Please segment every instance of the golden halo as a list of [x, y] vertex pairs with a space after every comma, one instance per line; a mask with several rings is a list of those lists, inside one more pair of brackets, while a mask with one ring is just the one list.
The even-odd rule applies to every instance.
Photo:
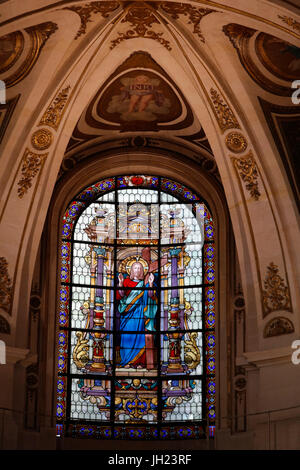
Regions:
[[141, 257], [137, 255], [138, 256], [130, 256], [126, 258], [123, 260], [122, 261], [119, 267], [119, 270], [124, 272], [126, 271], [130, 276], [131, 266], [136, 262], [138, 262], [142, 264], [144, 271], [144, 276], [146, 275], [149, 269], [148, 263], [142, 258]]

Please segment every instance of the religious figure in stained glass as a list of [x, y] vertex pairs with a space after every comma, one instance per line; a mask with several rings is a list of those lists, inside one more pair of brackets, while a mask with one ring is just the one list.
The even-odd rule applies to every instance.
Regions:
[[[145, 368], [150, 369], [154, 369], [154, 362], [153, 353], [154, 349], [153, 340], [153, 335], [145, 334], [140, 333], [148, 331], [155, 332], [155, 322], [157, 310], [157, 298], [155, 292], [152, 290], [134, 290], [134, 288], [141, 289], [145, 287], [153, 289], [154, 277], [152, 272], [148, 277], [148, 283], [144, 278], [144, 268], [141, 262], [137, 261], [131, 265], [130, 272], [130, 276], [125, 278], [121, 272], [119, 275], [119, 286], [121, 289], [117, 291], [117, 298], [119, 302], [118, 312], [120, 313], [120, 323], [121, 339], [120, 350], [121, 360], [119, 366], [127, 368], [133, 367], [139, 369]], [[136, 332], [136, 334], [132, 333], [126, 335], [126, 331]]]
[[[183, 203], [171, 195], [159, 195], [156, 177], [135, 176], [118, 178], [118, 190], [97, 198], [83, 210], [71, 232], [69, 222], [75, 213], [74, 204], [64, 218], [67, 222], [62, 247], [62, 257], [72, 250], [72, 268], [69, 261], [63, 263], [62, 305], [71, 305], [70, 327], [65, 313], [61, 311], [61, 350], [69, 344], [66, 335], [70, 334], [71, 354], [68, 384], [70, 400], [68, 418], [74, 428], [76, 420], [84, 419], [94, 423], [112, 422], [127, 425], [128, 432], [136, 432], [128, 425], [165, 424], [172, 422], [193, 420], [202, 423], [205, 418], [205, 405], [211, 424], [214, 418], [214, 286], [214, 250], [212, 221], [204, 205], [196, 200], [186, 188], [184, 194], [189, 201]], [[64, 390], [66, 367], [62, 356], [59, 386]], [[208, 388], [204, 380], [205, 374], [211, 377]], [[174, 187], [175, 183], [164, 180], [162, 184]], [[59, 402], [59, 418], [65, 412]], [[84, 207], [80, 197], [75, 207]], [[154, 425], [146, 435], [157, 432]], [[205, 389], [207, 394], [206, 405], [203, 400]], [[141, 182], [147, 186], [151, 189], [140, 188]], [[204, 345], [207, 357], [204, 365]], [[96, 195], [99, 186], [95, 185]]]

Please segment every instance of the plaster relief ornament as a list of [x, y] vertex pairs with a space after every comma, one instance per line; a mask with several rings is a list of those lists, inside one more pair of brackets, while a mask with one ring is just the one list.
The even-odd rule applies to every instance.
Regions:
[[81, 20], [81, 26], [75, 37], [75, 40], [81, 36], [86, 33], [87, 27], [87, 23], [91, 22], [91, 15], [94, 14], [100, 13], [103, 18], [108, 18], [109, 14], [119, 8], [120, 4], [115, 1], [96, 1], [94, 2], [88, 3], [82, 6], [72, 6], [65, 9], [73, 11], [79, 15]]
[[120, 119], [124, 121], [133, 121], [137, 120], [146, 121], [153, 121], [157, 120], [158, 115], [168, 115], [170, 110], [171, 104], [170, 100], [165, 97], [161, 89], [159, 89], [160, 81], [159, 79], [150, 78], [147, 74], [140, 74], [134, 77], [125, 77], [120, 80], [122, 85], [120, 90], [121, 94], [113, 95], [107, 109], [108, 113], [120, 113]]
[[257, 167], [255, 161], [252, 156], [251, 151], [248, 156], [243, 158], [233, 158], [232, 156], [232, 161], [236, 169], [242, 180], [245, 184], [246, 190], [250, 192], [251, 197], [255, 200], [258, 200], [261, 194], [258, 188], [258, 172]]
[[245, 138], [241, 133], [235, 132], [230, 132], [226, 137], [225, 141], [228, 148], [235, 153], [240, 153], [245, 151], [247, 147], [247, 142]]
[[285, 310], [292, 311], [289, 290], [288, 286], [285, 283], [283, 278], [279, 274], [279, 270], [278, 266], [271, 262], [267, 268], [267, 272], [266, 277], [264, 283], [265, 290], [263, 290], [263, 300], [264, 316], [274, 311]]
[[170, 14], [173, 19], [178, 19], [180, 15], [188, 16], [188, 24], [193, 24], [194, 28], [193, 29], [193, 33], [197, 35], [204, 44], [205, 39], [200, 29], [200, 23], [203, 17], [216, 11], [210, 9], [204, 8], [198, 8], [189, 4], [185, 3], [166, 2], [160, 5], [160, 8], [166, 13]]
[[52, 133], [49, 130], [45, 129], [40, 129], [33, 133], [32, 137], [31, 138], [31, 142], [33, 147], [38, 150], [42, 150], [46, 149], [50, 147], [52, 143], [53, 137]]
[[40, 155], [41, 154], [36, 154], [26, 149], [23, 157], [21, 171], [21, 178], [18, 183], [19, 188], [18, 189], [18, 197], [22, 199], [31, 187], [33, 178], [37, 175], [43, 166], [45, 160], [48, 155], [48, 153]]
[[51, 127], [56, 130], [58, 129], [61, 120], [67, 103], [68, 99], [69, 92], [71, 87], [69, 85], [60, 91], [45, 112], [40, 121], [39, 126], [44, 125]]
[[125, 40], [136, 38], [145, 38], [154, 40], [158, 42], [170, 51], [171, 49], [169, 41], [163, 38], [163, 32], [159, 32], [153, 31], [152, 26], [154, 24], [160, 24], [160, 22], [155, 15], [153, 10], [147, 4], [141, 3], [141, 4], [130, 6], [125, 16], [121, 21], [121, 23], [129, 23], [132, 29], [129, 29], [125, 32], [118, 32], [119, 37], [111, 41], [111, 49], [112, 49]]
[[300, 23], [292, 18], [290, 17], [278, 15], [279, 18], [285, 23], [289, 26], [290, 26], [294, 29], [300, 32]]
[[235, 128], [241, 128], [233, 112], [225, 100], [219, 92], [211, 88], [210, 93], [214, 111], [220, 128], [223, 132], [228, 129]]

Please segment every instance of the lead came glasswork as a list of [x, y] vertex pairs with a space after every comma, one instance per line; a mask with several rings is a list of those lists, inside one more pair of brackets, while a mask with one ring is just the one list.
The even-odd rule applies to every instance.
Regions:
[[77, 195], [66, 210], [62, 223], [62, 239], [60, 247], [60, 277], [61, 285], [58, 304], [58, 326], [57, 435], [111, 439], [186, 439], [213, 436], [215, 427], [215, 290], [214, 285], [216, 274], [213, 220], [206, 205], [189, 189], [171, 180], [147, 175], [130, 175], [106, 179], [90, 186]]

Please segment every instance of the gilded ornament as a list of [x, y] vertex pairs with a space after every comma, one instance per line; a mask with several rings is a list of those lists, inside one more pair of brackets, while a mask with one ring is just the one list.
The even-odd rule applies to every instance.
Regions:
[[10, 277], [8, 273], [8, 264], [7, 260], [3, 257], [0, 257], [0, 308], [1, 308], [8, 313], [10, 313], [12, 300], [12, 282]]
[[245, 151], [247, 147], [247, 142], [245, 138], [241, 133], [235, 132], [230, 132], [226, 137], [225, 141], [226, 145], [229, 149], [235, 153], [240, 153]]
[[284, 280], [279, 274], [279, 270], [278, 266], [271, 262], [267, 268], [267, 272], [266, 277], [264, 282], [263, 299], [263, 316], [265, 316], [273, 311], [284, 310], [292, 311], [290, 298], [289, 289], [287, 285], [286, 286]]
[[241, 178], [245, 184], [246, 189], [250, 192], [251, 197], [257, 201], [261, 195], [258, 188], [258, 172], [255, 161], [253, 157], [251, 151], [248, 156], [243, 158], [236, 158], [232, 157], [232, 160], [235, 167]]
[[10, 76], [5, 79], [6, 88], [12, 87], [18, 83], [26, 77], [31, 71], [33, 67], [37, 61], [44, 46], [49, 38], [58, 28], [57, 24], [50, 22], [39, 24], [25, 29], [29, 36], [30, 40], [30, 45], [28, 53], [24, 61], [18, 69]]
[[99, 13], [105, 18], [109, 17], [109, 13], [119, 8], [120, 4], [115, 1], [108, 1], [104, 2], [96, 1], [80, 6], [72, 6], [65, 9], [73, 11], [79, 15], [81, 20], [81, 26], [75, 38], [75, 40], [79, 38], [82, 35], [86, 33], [87, 23], [91, 22], [91, 15]]
[[33, 133], [32, 137], [31, 138], [31, 142], [33, 147], [38, 150], [44, 150], [48, 148], [49, 148], [52, 143], [53, 137], [52, 133], [49, 130], [45, 129], [40, 129]]
[[288, 319], [284, 317], [276, 317], [267, 323], [266, 327], [265, 325], [263, 336], [264, 338], [278, 336], [280, 335], [293, 333], [295, 331], [292, 322]]
[[[249, 75], [259, 86], [273, 94], [281, 96], [290, 96], [290, 89], [272, 81], [261, 71], [253, 60], [249, 50], [249, 41], [257, 31], [239, 24], [231, 23], [223, 26], [223, 31], [230, 40], [236, 50], [241, 63], [244, 68]], [[255, 40], [255, 44], [257, 45], [258, 36]]]
[[0, 73], [2, 74], [8, 71], [12, 67], [13, 67], [18, 60], [22, 53], [24, 49], [24, 37], [21, 31], [17, 31], [0, 37], [0, 59], [1, 57]]
[[48, 154], [48, 153], [42, 155], [34, 153], [26, 149], [25, 153], [23, 157], [21, 171], [21, 178], [18, 183], [19, 188], [18, 189], [18, 197], [21, 198], [28, 192], [32, 185], [32, 179], [35, 177], [42, 167]]
[[300, 23], [292, 18], [290, 17], [278, 15], [279, 18], [289, 26], [290, 26], [294, 29], [300, 32]]
[[68, 95], [70, 90], [70, 86], [68, 86], [61, 91], [60, 91], [51, 104], [47, 109], [44, 114], [38, 126], [45, 125], [51, 127], [56, 130], [58, 129], [61, 120], [68, 100]]
[[166, 2], [168, 3], [162, 3], [160, 6], [163, 11], [171, 15], [172, 19], [178, 19], [179, 15], [183, 15], [188, 16], [189, 20], [188, 24], [193, 24], [194, 28], [193, 33], [197, 35], [204, 44], [205, 40], [200, 28], [200, 23], [203, 17], [216, 11], [206, 8], [198, 8], [194, 6], [184, 3]]
[[228, 129], [235, 128], [241, 128], [233, 112], [222, 96], [215, 90], [211, 87], [210, 93], [214, 109], [215, 114], [217, 118], [219, 126], [223, 132]]
[[146, 4], [134, 5], [130, 7], [125, 16], [120, 23], [129, 23], [133, 29], [129, 29], [124, 33], [118, 33], [119, 37], [111, 41], [111, 50], [123, 41], [135, 38], [145, 38], [154, 40], [158, 42], [164, 46], [167, 50], [171, 50], [170, 43], [162, 37], [163, 33], [153, 32], [155, 31], [151, 30], [153, 24], [160, 24], [160, 23], [154, 14], [152, 9], [150, 9]]

